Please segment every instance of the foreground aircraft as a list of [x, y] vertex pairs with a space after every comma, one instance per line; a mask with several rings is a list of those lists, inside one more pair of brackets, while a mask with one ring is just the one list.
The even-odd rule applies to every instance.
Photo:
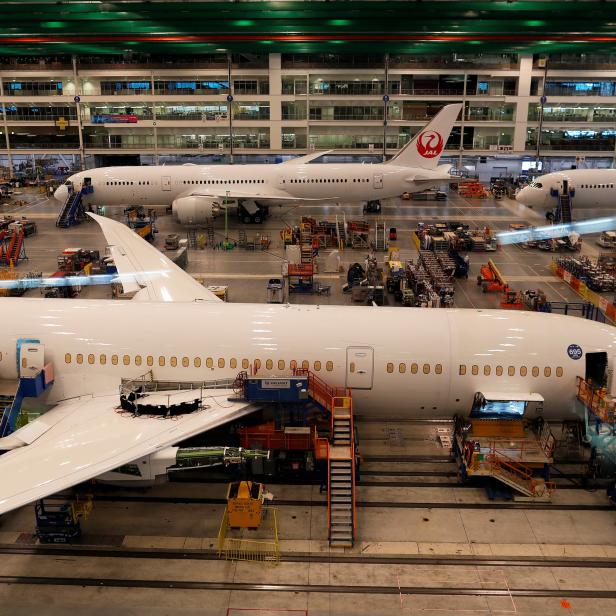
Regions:
[[123, 379], [136, 379], [146, 373], [159, 384], [161, 400], [170, 395], [194, 397], [194, 392], [165, 391], [165, 383], [235, 378], [240, 370], [268, 378], [289, 377], [295, 367], [308, 368], [332, 386], [351, 387], [355, 407], [362, 414], [422, 418], [449, 418], [455, 413], [468, 415], [479, 392], [488, 400], [514, 401], [520, 415], [559, 420], [573, 417], [577, 375], [601, 382], [616, 363], [616, 328], [579, 318], [550, 314], [497, 310], [394, 308], [223, 303], [125, 225], [92, 214], [102, 228], [126, 291], [136, 293], [131, 301], [4, 298], [0, 301], [0, 387], [45, 367], [46, 380], [54, 383], [43, 395], [53, 408], [32, 422], [0, 440], [0, 494], [0, 514], [154, 453], [161, 455], [181, 441], [252, 412], [255, 407], [238, 399], [231, 389], [203, 389], [203, 408], [168, 419], [120, 412], [119, 388]]
[[547, 210], [554, 210], [558, 203], [558, 195], [571, 195], [574, 209], [603, 208], [613, 209], [616, 196], [616, 169], [572, 169], [546, 174], [538, 177], [516, 195], [516, 199], [524, 205]]
[[91, 187], [92, 191], [82, 195], [82, 201], [87, 206], [170, 206], [181, 224], [200, 224], [213, 217], [228, 202], [241, 203], [245, 210], [254, 215], [261, 205], [283, 204], [300, 200], [333, 200], [377, 202], [382, 199], [436, 187], [449, 180], [449, 165], [438, 165], [439, 160], [461, 108], [461, 104], [452, 104], [444, 107], [426, 127], [394, 157], [383, 164], [307, 164], [328, 152], [319, 152], [293, 159], [277, 165], [256, 164], [248, 165], [193, 165], [109, 167], [83, 171], [71, 176], [55, 193], [56, 201], [65, 202], [71, 190], [79, 191], [85, 186]]

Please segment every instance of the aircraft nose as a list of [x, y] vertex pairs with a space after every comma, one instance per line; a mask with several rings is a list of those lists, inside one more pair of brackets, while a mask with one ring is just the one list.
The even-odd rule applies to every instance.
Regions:
[[535, 205], [535, 201], [533, 191], [530, 187], [523, 187], [516, 196], [516, 200], [524, 205], [529, 206]]
[[68, 190], [66, 186], [62, 185], [58, 187], [54, 193], [54, 198], [59, 202], [64, 203], [66, 200], [68, 196]]

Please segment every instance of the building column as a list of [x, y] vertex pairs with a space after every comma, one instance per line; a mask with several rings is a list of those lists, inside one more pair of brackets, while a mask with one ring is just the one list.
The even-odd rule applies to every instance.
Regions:
[[[13, 175], [13, 167], [11, 151], [10, 143], [9, 130], [7, 119], [6, 110], [6, 103], [2, 103], [2, 107], [3, 125], [5, 133], [5, 138], [7, 153], [7, 164], [9, 168], [9, 180]], [[0, 96], [4, 98], [4, 88], [3, 81], [2, 77], [0, 77]]]
[[282, 126], [281, 121], [282, 115], [281, 111], [282, 97], [281, 70], [281, 53], [273, 53], [269, 55], [269, 69], [268, 73], [269, 77], [270, 107], [270, 149], [276, 151], [281, 151], [282, 147]]
[[533, 68], [533, 57], [529, 54], [520, 54], [520, 60], [516, 109], [513, 146], [515, 152], [524, 152], [526, 148], [525, 144], [526, 140], [528, 124], [528, 110], [530, 98], [532, 72]]

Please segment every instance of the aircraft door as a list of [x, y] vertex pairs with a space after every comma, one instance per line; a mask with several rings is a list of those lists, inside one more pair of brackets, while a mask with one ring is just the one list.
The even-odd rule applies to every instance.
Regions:
[[40, 343], [35, 343], [23, 342], [19, 349], [19, 365], [20, 377], [33, 377], [44, 369], [44, 345]]
[[346, 387], [356, 389], [371, 389], [373, 385], [374, 353], [372, 347], [347, 347], [347, 356]]
[[383, 175], [381, 174], [375, 174], [373, 177], [373, 188], [376, 189], [382, 189], [383, 187]]
[[170, 191], [171, 189], [171, 177], [169, 176], [162, 176], [161, 180], [162, 190], [166, 191]]

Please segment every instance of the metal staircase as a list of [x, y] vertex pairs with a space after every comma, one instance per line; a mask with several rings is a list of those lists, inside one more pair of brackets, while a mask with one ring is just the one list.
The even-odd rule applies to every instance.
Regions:
[[519, 492], [525, 496], [535, 499], [549, 496], [553, 490], [553, 484], [546, 482], [543, 478], [533, 476], [533, 472], [531, 468], [512, 459], [501, 453], [497, 453], [495, 449], [486, 457], [491, 471], [491, 476]]
[[310, 224], [301, 222], [300, 227], [300, 244], [301, 264], [312, 264], [313, 260], [312, 235], [312, 230]]
[[68, 228], [85, 220], [85, 207], [82, 200], [83, 195], [92, 193], [94, 189], [90, 186], [85, 186], [79, 191], [70, 190], [68, 196], [56, 221], [56, 226], [64, 228]]
[[338, 245], [339, 250], [343, 250], [346, 246], [347, 242], [346, 226], [346, 222], [344, 212], [342, 215], [343, 219], [339, 220], [337, 213], [336, 216], [336, 226]]
[[25, 235], [22, 229], [14, 229], [12, 234], [5, 239], [0, 248], [0, 265], [15, 266], [22, 260], [27, 259], [25, 248], [24, 239]]
[[191, 249], [196, 249], [197, 247], [197, 238], [196, 229], [194, 228], [188, 228], [187, 233], [187, 239], [188, 247]]
[[557, 222], [564, 223], [570, 223], [572, 220], [572, 216], [571, 199], [569, 195], [559, 195], [559, 201], [557, 211]]

